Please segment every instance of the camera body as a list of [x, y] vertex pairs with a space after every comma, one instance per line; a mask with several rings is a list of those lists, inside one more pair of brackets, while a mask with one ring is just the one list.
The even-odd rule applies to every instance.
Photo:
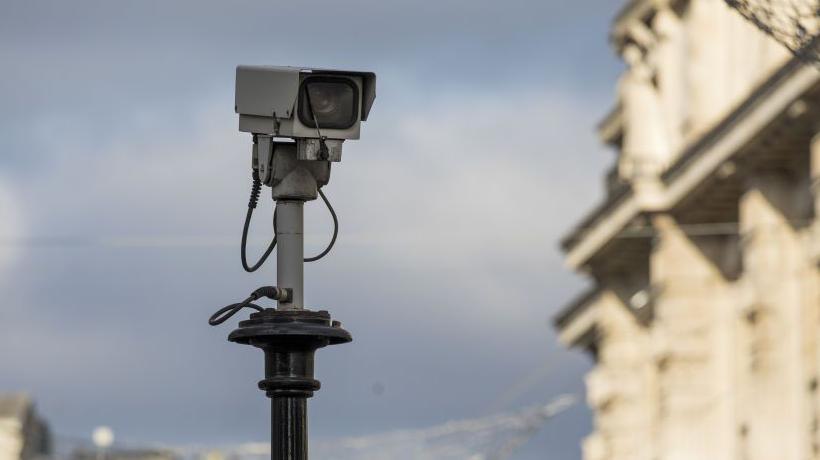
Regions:
[[375, 97], [375, 74], [368, 72], [345, 71], [326, 69], [268, 66], [243, 66], [236, 67], [235, 111], [239, 116], [239, 131], [265, 135], [277, 138], [343, 140], [360, 138], [361, 121], [366, 120]]
[[[316, 174], [316, 165], [310, 162], [326, 162], [329, 175], [329, 163], [341, 161], [342, 145], [344, 140], [360, 138], [361, 121], [366, 120], [375, 98], [375, 73], [366, 72], [271, 66], [242, 66], [236, 68], [235, 111], [239, 116], [239, 131], [253, 133], [252, 165], [262, 183], [274, 187], [274, 198], [295, 197], [301, 199], [315, 199], [319, 187], [328, 180], [324, 173]], [[276, 167], [285, 157], [289, 158], [286, 171]], [[286, 174], [289, 180], [279, 180], [282, 174]], [[293, 139], [285, 143], [280, 139]]]

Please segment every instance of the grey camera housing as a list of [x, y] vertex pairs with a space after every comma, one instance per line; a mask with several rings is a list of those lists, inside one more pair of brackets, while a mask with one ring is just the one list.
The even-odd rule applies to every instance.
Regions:
[[[297, 116], [300, 102], [299, 92], [303, 81], [309, 77], [320, 77], [324, 76], [349, 79], [358, 88], [359, 119], [347, 129], [328, 129], [320, 127], [321, 136], [329, 140], [359, 139], [361, 122], [366, 120], [375, 97], [376, 75], [370, 72], [345, 71], [339, 70], [271, 66], [250, 66], [240, 65], [236, 70], [235, 110], [239, 117], [239, 131], [279, 138], [306, 139], [318, 139], [319, 135], [316, 128], [304, 125]], [[304, 142], [302, 149], [309, 149], [314, 142]], [[338, 144], [341, 149], [341, 142], [329, 144]]]

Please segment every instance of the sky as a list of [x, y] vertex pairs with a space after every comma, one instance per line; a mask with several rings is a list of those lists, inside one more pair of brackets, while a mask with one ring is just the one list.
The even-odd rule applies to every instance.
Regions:
[[[234, 73], [237, 64], [291, 65], [368, 70], [378, 74], [377, 98], [359, 141], [348, 141], [325, 190], [340, 217], [340, 237], [331, 255], [306, 267], [306, 302], [314, 309], [328, 309], [353, 335], [354, 343], [318, 351], [317, 376], [324, 386], [310, 402], [311, 437], [364, 436], [389, 430], [414, 429], [541, 404], [564, 392], [583, 396], [583, 374], [590, 369], [590, 358], [559, 346], [549, 319], [587, 284], [564, 266], [557, 241], [602, 197], [603, 175], [614, 155], [596, 141], [595, 126], [613, 104], [615, 83], [622, 67], [607, 43], [608, 27], [621, 2], [594, 0], [420, 1], [364, 0], [256, 1], [1, 0], [0, 5], [0, 349], [0, 391], [28, 391], [59, 437], [87, 437], [96, 425], [111, 425], [119, 439], [135, 443], [210, 444], [267, 440], [270, 406], [256, 385], [263, 372], [261, 352], [225, 341], [236, 319], [214, 328], [205, 321], [212, 312], [275, 280], [275, 263], [248, 275], [239, 264], [239, 238], [250, 186], [250, 137], [238, 131], [233, 107]], [[582, 403], [551, 421], [515, 458], [578, 459], [580, 439], [591, 430], [590, 413]], [[318, 252], [329, 238], [332, 222], [319, 202], [306, 209], [306, 253]], [[265, 192], [252, 229], [250, 253], [259, 253], [267, 241], [272, 203]]]

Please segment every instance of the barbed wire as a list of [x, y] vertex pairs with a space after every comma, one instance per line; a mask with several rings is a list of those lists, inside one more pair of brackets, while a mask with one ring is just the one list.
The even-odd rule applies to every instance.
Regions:
[[758, 28], [788, 48], [793, 54], [807, 62], [820, 67], [820, 0], [725, 0], [725, 2]]

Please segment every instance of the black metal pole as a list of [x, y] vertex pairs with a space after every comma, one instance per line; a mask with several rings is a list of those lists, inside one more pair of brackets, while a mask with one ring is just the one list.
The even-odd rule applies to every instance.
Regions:
[[343, 329], [338, 321], [333, 321], [327, 311], [265, 309], [260, 312], [252, 313], [249, 319], [240, 322], [239, 327], [230, 333], [229, 341], [255, 346], [265, 351], [265, 378], [257, 384], [271, 400], [271, 460], [308, 460], [307, 400], [322, 386], [314, 377], [314, 355], [316, 350], [325, 346], [346, 343], [352, 340], [350, 333]]
[[307, 401], [305, 397], [273, 397], [271, 401], [272, 426], [271, 431], [271, 460], [308, 460], [307, 407]]

